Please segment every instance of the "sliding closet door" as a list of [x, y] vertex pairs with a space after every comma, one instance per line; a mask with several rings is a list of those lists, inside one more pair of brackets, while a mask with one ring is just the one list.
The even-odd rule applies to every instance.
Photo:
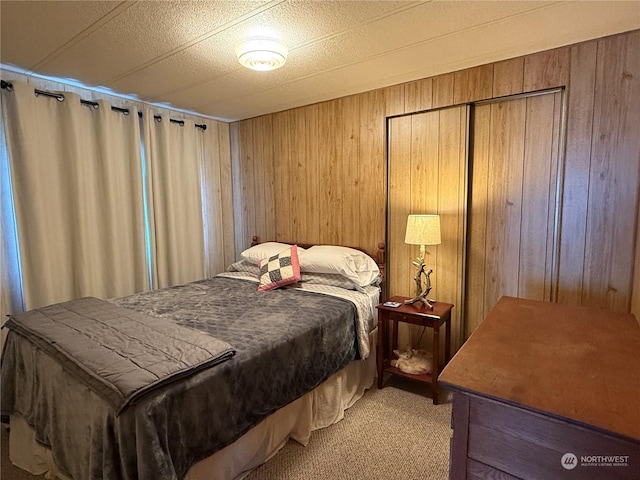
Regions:
[[474, 108], [473, 119], [467, 262], [466, 289], [466, 317], [467, 336], [471, 334], [502, 295], [549, 301], [555, 300], [557, 213], [559, 209], [559, 177], [558, 158], [562, 105], [562, 93], [558, 91], [538, 95], [478, 105]]
[[[468, 106], [449, 108], [389, 119], [388, 210], [388, 270], [387, 276], [390, 295], [414, 296], [415, 290], [415, 268], [411, 263], [418, 255], [420, 247], [404, 244], [407, 216], [411, 214], [439, 214], [441, 218], [441, 231], [442, 243], [437, 246], [426, 246], [425, 262], [428, 268], [433, 268], [431, 298], [456, 305], [452, 313], [452, 341], [454, 349], [458, 347], [462, 338], [461, 324], [463, 275], [464, 271], [464, 241], [467, 181], [467, 144]], [[407, 338], [407, 332], [401, 332], [400, 346], [404, 347], [411, 339]]]

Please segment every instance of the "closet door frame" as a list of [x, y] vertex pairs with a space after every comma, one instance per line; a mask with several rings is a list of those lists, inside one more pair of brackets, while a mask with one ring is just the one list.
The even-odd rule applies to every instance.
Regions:
[[[458, 241], [463, 242], [460, 257], [462, 264], [459, 270], [461, 274], [458, 287], [459, 293], [457, 300], [441, 299], [455, 304], [456, 315], [458, 324], [453, 330], [452, 341], [455, 352], [472, 332], [468, 323], [467, 314], [467, 294], [469, 262], [469, 234], [471, 210], [471, 191], [473, 179], [473, 156], [474, 142], [475, 110], [478, 106], [550, 94], [560, 94], [559, 121], [556, 144], [554, 146], [556, 157], [553, 216], [551, 275], [551, 286], [548, 301], [557, 302], [559, 285], [560, 251], [560, 234], [564, 180], [567, 98], [567, 93], [565, 87], [554, 88], [506, 96], [407, 113], [386, 118], [386, 148], [387, 172], [386, 193], [387, 197], [385, 217], [386, 222], [387, 274], [383, 295], [386, 299], [391, 294], [406, 294], [392, 291], [394, 275], [398, 269], [393, 267], [393, 261], [409, 263], [413, 257], [402, 255], [394, 255], [391, 238], [392, 210], [392, 183], [394, 179], [392, 172], [392, 162], [394, 143], [392, 123], [401, 118], [458, 108], [466, 108], [466, 120], [462, 134], [465, 147], [464, 171], [460, 194], [459, 212], [462, 224]], [[397, 226], [406, 224], [406, 217], [394, 222]], [[438, 265], [437, 254], [428, 260]], [[407, 213], [441, 213], [437, 211], [423, 212], [412, 212]]]

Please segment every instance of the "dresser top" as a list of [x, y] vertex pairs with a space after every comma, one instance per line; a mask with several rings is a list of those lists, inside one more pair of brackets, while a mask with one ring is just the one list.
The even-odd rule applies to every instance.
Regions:
[[453, 389], [478, 394], [577, 423], [635, 439], [640, 441], [640, 326], [632, 315], [585, 307], [580, 307], [506, 297], [502, 297], [498, 303], [445, 368], [438, 379]]

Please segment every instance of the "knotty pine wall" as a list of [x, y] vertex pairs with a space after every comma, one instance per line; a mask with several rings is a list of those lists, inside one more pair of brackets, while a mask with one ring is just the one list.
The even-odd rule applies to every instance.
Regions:
[[234, 192], [236, 247], [238, 253], [249, 245], [253, 234], [264, 240], [272, 240], [353, 245], [374, 252], [379, 242], [385, 241], [385, 211], [387, 199], [386, 117], [556, 87], [566, 87], [566, 100], [562, 196], [557, 297], [559, 302], [604, 307], [619, 311], [630, 311], [632, 302], [637, 310], [640, 286], [633, 285], [634, 271], [640, 268], [638, 237], [638, 203], [640, 196], [640, 30], [502, 61], [233, 123], [230, 129]]

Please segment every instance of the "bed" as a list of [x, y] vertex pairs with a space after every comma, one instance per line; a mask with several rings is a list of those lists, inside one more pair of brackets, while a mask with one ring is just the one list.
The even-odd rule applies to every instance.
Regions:
[[[318, 246], [299, 250], [295, 246], [270, 242], [249, 248], [227, 272], [206, 280], [97, 303], [100, 307], [167, 323], [169, 328], [183, 328], [220, 341], [227, 347], [223, 359], [162, 383], [136, 397], [117, 404], [70, 368], [46, 348], [58, 348], [55, 335], [53, 346], [39, 345], [14, 324], [22, 320], [26, 326], [28, 320], [17, 315], [3, 351], [2, 378], [2, 417], [10, 416], [10, 458], [15, 465], [37, 474], [48, 472], [51, 477], [68, 478], [231, 479], [240, 478], [275, 454], [290, 437], [306, 445], [312, 430], [334, 424], [373, 382], [375, 373], [375, 309], [379, 296], [380, 267], [369, 257], [346, 247]], [[296, 262], [300, 271], [293, 281], [286, 274]], [[275, 260], [281, 271], [268, 271]], [[94, 348], [79, 348], [93, 354]]]

